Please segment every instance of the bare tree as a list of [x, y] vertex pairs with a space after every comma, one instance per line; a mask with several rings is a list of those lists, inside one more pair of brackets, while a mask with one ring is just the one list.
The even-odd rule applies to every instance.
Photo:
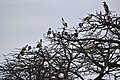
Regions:
[[6, 54], [5, 57], [5, 62], [1, 64], [0, 68], [0, 72], [2, 76], [3, 79], [14, 80], [24, 80], [22, 79], [29, 80], [74, 80], [78, 79], [80, 80], [84, 80], [86, 76], [90, 75], [94, 75], [96, 76], [94, 80], [110, 79], [112, 75], [114, 78], [114, 80], [116, 80], [120, 79], [120, 17], [117, 15], [109, 11], [111, 13], [107, 14], [100, 11], [93, 14], [88, 14], [88, 16], [79, 20], [81, 20], [79, 24], [75, 27], [71, 28], [71, 27], [67, 25], [66, 21], [62, 18], [62, 22], [63, 26], [56, 31], [51, 29], [53, 28], [49, 28], [47, 34], [44, 35], [45, 39], [49, 45], [43, 46], [42, 42], [43, 44], [42, 38], [35, 47], [32, 47], [28, 45], [20, 49], [15, 49], [18, 50], [13, 52], [15, 53], [11, 53], [7, 55], [12, 57], [13, 58], [8, 58]]

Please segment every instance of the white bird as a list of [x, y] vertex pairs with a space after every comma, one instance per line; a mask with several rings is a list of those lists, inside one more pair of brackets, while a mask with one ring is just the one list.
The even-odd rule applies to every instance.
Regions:
[[67, 27], [68, 26], [66, 22], [65, 22], [63, 18], [62, 19], [62, 23], [64, 27]]
[[105, 10], [107, 16], [109, 13], [110, 13], [108, 5], [107, 6], [106, 2], [103, 2], [103, 6]]

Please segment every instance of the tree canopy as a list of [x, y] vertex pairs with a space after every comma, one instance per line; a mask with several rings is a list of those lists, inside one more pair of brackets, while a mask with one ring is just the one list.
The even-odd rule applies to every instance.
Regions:
[[[87, 16], [83, 18], [80, 18], [80, 20], [79, 24], [75, 27], [70, 27], [62, 17], [62, 21], [63, 26], [57, 30], [53, 30], [52, 28], [49, 28], [47, 33], [44, 36], [45, 39], [40, 39], [36, 45], [37, 46], [33, 46], [27, 45], [21, 48], [20, 49], [16, 48], [13, 53], [9, 53], [8, 55], [4, 55], [5, 57], [5, 62], [1, 64], [0, 69], [0, 75], [1, 75], [3, 79], [8, 80], [75, 80], [77, 79], [82, 80], [86, 80], [86, 76], [91, 75], [95, 75], [94, 80], [110, 79], [111, 78], [115, 80], [116, 80], [120, 79], [120, 16], [112, 12], [106, 12], [96, 11], [96, 13], [91, 13]], [[44, 41], [49, 45], [43, 45]]]

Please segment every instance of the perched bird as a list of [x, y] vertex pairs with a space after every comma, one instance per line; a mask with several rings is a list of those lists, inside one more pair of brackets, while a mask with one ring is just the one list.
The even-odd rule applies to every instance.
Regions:
[[78, 33], [76, 29], [75, 30], [74, 37], [78, 37]]
[[102, 12], [100, 10], [99, 14], [96, 10], [96, 15], [100, 17], [102, 16]]
[[62, 36], [67, 36], [68, 34], [66, 31], [62, 31]]
[[65, 22], [63, 18], [62, 19], [62, 23], [64, 27], [67, 27], [67, 23]]
[[107, 6], [106, 2], [103, 2], [103, 6], [106, 13], [107, 16], [109, 13], [110, 13], [108, 5]]
[[49, 28], [47, 33], [48, 37], [51, 33], [51, 28]]
[[92, 14], [90, 14], [84, 18], [85, 21], [89, 21], [92, 17]]
[[20, 54], [18, 54], [16, 58], [19, 59], [20, 59]]
[[40, 43], [42, 46], [42, 39], [40, 39]]
[[31, 46], [28, 46], [28, 51], [32, 49]]
[[69, 34], [66, 32], [63, 33], [67, 36]]
[[26, 49], [28, 45], [27, 44], [24, 48], [23, 46], [21, 51], [23, 51], [23, 53]]
[[36, 47], [37, 48], [41, 48], [42, 46], [42, 39], [40, 39], [40, 43], [39, 41]]
[[20, 53], [23, 57], [25, 50], [26, 52], [26, 49], [28, 45], [27, 44], [24, 48], [23, 46], [20, 52]]
[[83, 25], [83, 23], [79, 23], [79, 27], [82, 27]]
[[59, 39], [61, 35], [60, 32], [57, 32], [57, 36]]
[[78, 37], [78, 33], [76, 31], [74, 34], [75, 37]]
[[53, 38], [55, 38], [56, 37], [56, 33], [52, 30]]
[[20, 51], [20, 55], [24, 56], [22, 55], [24, 55], [24, 51]]

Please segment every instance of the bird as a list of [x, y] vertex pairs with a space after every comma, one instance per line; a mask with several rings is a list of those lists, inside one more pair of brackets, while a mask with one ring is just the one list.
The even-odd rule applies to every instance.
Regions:
[[78, 37], [78, 33], [76, 31], [74, 34], [75, 37]]
[[56, 37], [56, 33], [52, 30], [53, 38], [55, 38]]
[[64, 32], [65, 36], [67, 36], [69, 34], [66, 32]]
[[23, 51], [23, 53], [26, 49], [28, 45], [27, 44], [24, 48], [23, 46], [21, 51]]
[[42, 39], [40, 39], [40, 43], [42, 46]]
[[89, 15], [84, 18], [85, 21], [89, 21], [92, 17], [92, 14], [87, 14]]
[[28, 51], [32, 49], [31, 46], [28, 46]]
[[27, 44], [24, 48], [23, 46], [20, 52], [20, 53], [23, 57], [25, 50], [26, 52], [26, 49], [28, 45]]
[[42, 39], [40, 39], [40, 43], [39, 41], [36, 47], [37, 48], [42, 48]]
[[19, 59], [20, 59], [20, 54], [18, 54], [16, 58]]
[[48, 37], [51, 33], [51, 28], [49, 28], [47, 33]]
[[67, 23], [65, 22], [63, 18], [62, 19], [62, 23], [64, 27], [68, 27]]
[[77, 37], [78, 37], [78, 32], [76, 28], [75, 31], [74, 36]]
[[106, 2], [103, 2], [103, 6], [106, 13], [107, 16], [109, 13], [110, 13], [108, 5], [107, 6]]
[[83, 23], [79, 23], [79, 27], [82, 27], [83, 25]]
[[24, 51], [20, 51], [20, 55], [24, 56], [22, 55], [24, 55]]

